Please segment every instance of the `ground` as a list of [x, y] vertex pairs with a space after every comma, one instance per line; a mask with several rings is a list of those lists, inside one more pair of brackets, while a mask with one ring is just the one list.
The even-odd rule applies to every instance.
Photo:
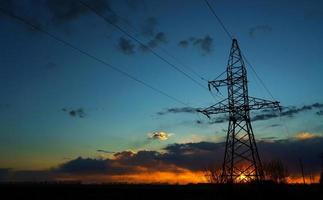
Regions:
[[95, 184], [87, 185], [75, 183], [39, 183], [35, 184], [27, 183], [0, 184], [0, 188], [1, 196], [8, 197], [5, 199], [92, 199], [155, 199], [183, 199], [187, 200], [194, 199], [242, 199], [272, 199], [276, 200], [284, 198], [285, 199], [323, 199], [323, 187], [317, 184], [307, 185], [276, 185], [272, 184], [232, 185], [219, 185], [205, 184], [183, 185], [147, 185], [125, 184]]

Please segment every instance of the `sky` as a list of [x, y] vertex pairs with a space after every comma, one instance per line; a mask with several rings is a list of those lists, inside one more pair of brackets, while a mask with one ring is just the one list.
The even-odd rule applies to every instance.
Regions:
[[[227, 94], [225, 88], [219, 93], [213, 92], [214, 98], [207, 89], [207, 80], [212, 80], [225, 71], [231, 43], [226, 34], [203, 0], [119, 0], [96, 0], [84, 1], [101, 16], [77, 0], [0, 0], [0, 43], [2, 48], [0, 56], [0, 143], [0, 180], [62, 180], [79, 179], [87, 181], [164, 182], [175, 183], [204, 182], [203, 169], [211, 163], [221, 164], [223, 156], [223, 145], [228, 121], [224, 115], [216, 116], [210, 120], [201, 114], [195, 112], [196, 108], [205, 108], [225, 98]], [[322, 1], [288, 0], [258, 1], [208, 0], [232, 35], [237, 38], [242, 51], [261, 79], [260, 81], [248, 64], [249, 95], [267, 99], [272, 98], [263, 86], [262, 81], [284, 108], [280, 118], [277, 112], [268, 110], [252, 112], [253, 126], [262, 160], [283, 159], [295, 181], [299, 176], [298, 159], [303, 159], [306, 176], [317, 176], [321, 168], [320, 154], [323, 150], [323, 100], [322, 85], [323, 65], [321, 48], [323, 31], [323, 5]], [[156, 89], [152, 89], [112, 69], [97, 59], [125, 72]], [[29, 25], [5, 14], [3, 10], [28, 21]], [[84, 54], [57, 40], [57, 38], [70, 44], [88, 55]], [[40, 31], [35, 26], [53, 35], [56, 39]]]

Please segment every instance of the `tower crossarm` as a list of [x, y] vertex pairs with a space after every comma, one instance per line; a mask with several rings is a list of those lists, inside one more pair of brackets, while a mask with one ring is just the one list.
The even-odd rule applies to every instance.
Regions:
[[212, 87], [213, 88], [217, 90], [217, 92], [218, 90], [219, 92], [218, 87], [225, 86], [229, 85], [228, 84], [228, 80], [226, 79], [221, 79], [223, 80], [218, 80], [208, 81], [208, 87], [210, 91]]
[[226, 113], [230, 111], [229, 107], [227, 103], [228, 99], [225, 99], [207, 108], [203, 109], [198, 109], [197, 112], [199, 112], [205, 115], [206, 115], [209, 119], [211, 114], [212, 115], [222, 113]]
[[249, 102], [249, 110], [256, 110], [270, 108], [274, 109], [277, 108], [281, 111], [280, 102], [276, 101], [272, 101], [259, 98], [249, 96], [248, 98]]

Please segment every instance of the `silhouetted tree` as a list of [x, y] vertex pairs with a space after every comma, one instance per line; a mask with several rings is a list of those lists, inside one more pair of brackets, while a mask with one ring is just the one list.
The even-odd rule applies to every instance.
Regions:
[[208, 183], [221, 183], [221, 171], [222, 173], [221, 167], [211, 163], [209, 166], [204, 169], [204, 175]]
[[270, 180], [276, 183], [285, 183], [287, 182], [288, 172], [287, 168], [284, 165], [281, 160], [273, 160], [267, 163], [264, 163], [263, 167], [266, 179]]

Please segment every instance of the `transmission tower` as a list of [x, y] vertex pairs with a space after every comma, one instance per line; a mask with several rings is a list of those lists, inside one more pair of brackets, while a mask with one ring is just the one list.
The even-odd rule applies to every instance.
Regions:
[[223, 113], [228, 113], [229, 117], [229, 121], [226, 140], [224, 158], [222, 168], [221, 179], [223, 183], [240, 183], [254, 181], [259, 181], [264, 179], [264, 175], [251, 123], [250, 112], [252, 110], [257, 110], [267, 108], [276, 108], [280, 109], [279, 102], [266, 100], [249, 96], [248, 93], [248, 87], [247, 72], [237, 40], [233, 39], [226, 71], [226, 79], [209, 81], [208, 86], [211, 91], [212, 88], [218, 91], [219, 86], [227, 86], [228, 98], [225, 99], [207, 108], [198, 110], [209, 118], [212, 115]]

